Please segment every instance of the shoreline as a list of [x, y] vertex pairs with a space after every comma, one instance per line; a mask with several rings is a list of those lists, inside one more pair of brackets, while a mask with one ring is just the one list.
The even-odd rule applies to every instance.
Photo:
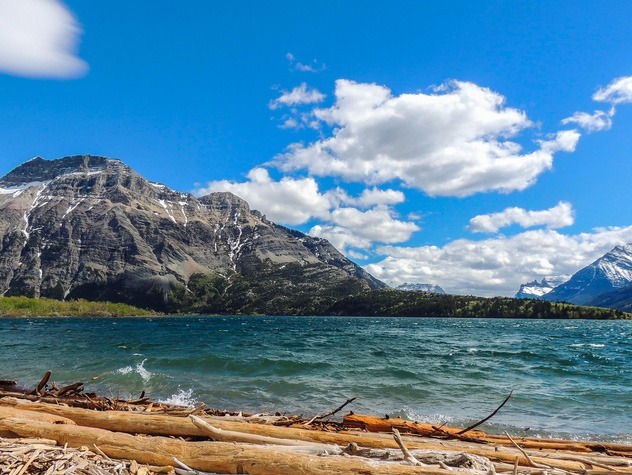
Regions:
[[[122, 465], [131, 474], [175, 473], [194, 474], [198, 471], [218, 473], [257, 473], [263, 475], [300, 473], [318, 475], [328, 473], [355, 474], [359, 473], [405, 475], [420, 473], [447, 475], [458, 469], [459, 473], [532, 473], [535, 469], [584, 475], [591, 470], [607, 468], [612, 473], [632, 473], [632, 445], [489, 434], [476, 427], [495, 415], [510, 396], [490, 416], [465, 429], [345, 412], [342, 423], [330, 419], [355, 399], [351, 398], [336, 409], [309, 419], [299, 416], [232, 414], [216, 413], [203, 405], [193, 408], [160, 404], [143, 397], [134, 401], [112, 400], [95, 395], [83, 395], [76, 387], [74, 393], [47, 389], [48, 372], [31, 396], [0, 394], [0, 464], [12, 463], [12, 469], [24, 474], [28, 465], [36, 463], [41, 467], [54, 456], [36, 460], [39, 455], [60, 447], [92, 447], [93, 451], [72, 452], [73, 463], [126, 461]], [[9, 433], [19, 438], [28, 437], [25, 452], [36, 452], [18, 462], [2, 456], [2, 445], [20, 443], [12, 439], [1, 439]], [[138, 464], [150, 464], [143, 472]]]
[[575, 322], [580, 321], [584, 322], [593, 321], [632, 322], [632, 314], [626, 314], [630, 317], [609, 319], [597, 318], [565, 318], [545, 317], [541, 318], [529, 317], [509, 317], [501, 316], [497, 317], [475, 316], [411, 316], [389, 315], [285, 315], [221, 314], [165, 314], [121, 315], [96, 315], [92, 314], [72, 315], [57, 314], [53, 315], [12, 315], [0, 314], [0, 320], [7, 319], [52, 319], [56, 318], [63, 319], [138, 319], [195, 318], [309, 318], [363, 319], [418, 319], [422, 320], [433, 319], [460, 320], [489, 320], [526, 321], [562, 321]]

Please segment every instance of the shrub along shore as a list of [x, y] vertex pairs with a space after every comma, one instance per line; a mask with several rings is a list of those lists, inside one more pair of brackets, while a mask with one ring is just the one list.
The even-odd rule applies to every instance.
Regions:
[[445, 318], [516, 318], [539, 319], [632, 319], [632, 314], [609, 308], [592, 307], [530, 299], [519, 299], [504, 297], [487, 298], [470, 296], [435, 294], [427, 292], [399, 291], [392, 289], [383, 289], [328, 300], [326, 305], [322, 302], [314, 303], [314, 298], [296, 299], [290, 304], [280, 297], [274, 302], [268, 301], [263, 305], [252, 302], [247, 305], [228, 305], [222, 299], [210, 298], [206, 301], [181, 305], [171, 305], [163, 311], [135, 307], [128, 304], [99, 301], [77, 300], [63, 301], [45, 298], [9, 297], [0, 297], [0, 317], [48, 317], [52, 316], [97, 317], [149, 316], [166, 315], [246, 315], [347, 316], [422, 317]]
[[84, 316], [107, 317], [132, 316], [145, 316], [154, 315], [155, 313], [149, 310], [140, 309], [126, 304], [118, 303], [89, 301], [81, 299], [77, 300], [63, 301], [45, 298], [37, 299], [18, 296], [16, 297], [0, 297], [0, 317], [69, 316]]

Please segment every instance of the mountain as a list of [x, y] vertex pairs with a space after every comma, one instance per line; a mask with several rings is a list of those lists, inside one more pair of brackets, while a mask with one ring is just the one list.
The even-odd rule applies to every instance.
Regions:
[[440, 286], [431, 284], [408, 283], [404, 283], [395, 288], [396, 290], [407, 291], [419, 291], [435, 293], [441, 294], [445, 294], [445, 292]]
[[601, 294], [589, 301], [588, 304], [593, 306], [611, 308], [621, 310], [627, 312], [632, 312], [632, 284], [631, 284], [614, 291]]
[[245, 201], [230, 193], [213, 193], [198, 199], [190, 194], [177, 192], [164, 185], [150, 182], [119, 160], [89, 155], [68, 157], [49, 161], [38, 157], [19, 166], [0, 180], [0, 295], [44, 296], [60, 299], [80, 298], [117, 301], [165, 311], [188, 311], [257, 313], [288, 311], [304, 306], [317, 311], [318, 306], [336, 296], [344, 296], [385, 286], [336, 250], [329, 242], [272, 223], [257, 211], [251, 210]]
[[542, 298], [552, 301], [565, 301], [582, 305], [587, 304], [600, 295], [615, 291], [632, 283], [632, 243], [622, 246], [617, 246], [600, 258], [576, 273], [565, 283], [560, 285]]
[[521, 285], [519, 291], [516, 293], [515, 298], [540, 298], [549, 293], [555, 288], [569, 280], [571, 276], [566, 274], [558, 276], [548, 276], [544, 278], [539, 283], [537, 280]]

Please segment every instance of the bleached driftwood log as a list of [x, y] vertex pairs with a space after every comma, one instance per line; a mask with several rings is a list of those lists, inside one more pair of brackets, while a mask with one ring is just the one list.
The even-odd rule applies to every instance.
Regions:
[[312, 453], [315, 455], [321, 455], [325, 454], [332, 455], [339, 455], [343, 453], [342, 449], [337, 445], [308, 442], [294, 439], [278, 438], [247, 433], [220, 429], [215, 427], [206, 421], [197, 416], [191, 415], [189, 417], [194, 424], [196, 426], [208, 434], [214, 441], [246, 443], [260, 445], [272, 445], [298, 449], [297, 452], [306, 453]]
[[[25, 403], [18, 400], [11, 401], [0, 397], [0, 404], [12, 404], [15, 410], [27, 409], [40, 412], [46, 412], [74, 420], [78, 425], [134, 434], [138, 434], [204, 437], [208, 435], [186, 418], [148, 413], [133, 413], [122, 411], [95, 411], [77, 408], [35, 403]], [[204, 420], [209, 421], [215, 426], [222, 429], [283, 439], [293, 439], [316, 443], [332, 444], [345, 447], [354, 442], [363, 447], [379, 449], [398, 449], [397, 445], [390, 435], [367, 433], [356, 431], [336, 433], [312, 430], [243, 423], [232, 421], [223, 421], [221, 417], [205, 417]], [[456, 442], [431, 440], [418, 438], [411, 439], [406, 442], [410, 450], [419, 449], [442, 451], [463, 452], [488, 458], [493, 461], [513, 464], [518, 456], [520, 467], [527, 467], [531, 464], [522, 454], [506, 450], [500, 451], [491, 446], [471, 444], [467, 446]], [[565, 470], [578, 472], [591, 468], [586, 464], [574, 461], [544, 458], [545, 454], [539, 453], [530, 457], [537, 462]]]
[[60, 444], [67, 444], [72, 447], [95, 446], [109, 457], [135, 460], [139, 462], [154, 465], [174, 465], [174, 456], [195, 470], [223, 473], [247, 473], [253, 475], [293, 475], [299, 473], [318, 475], [328, 475], [334, 473], [345, 475], [373, 474], [394, 475], [432, 474], [439, 475], [452, 475], [451, 471], [434, 468], [416, 467], [386, 462], [377, 462], [357, 457], [329, 456], [323, 457], [280, 451], [275, 447], [219, 442], [188, 442], [178, 439], [163, 437], [146, 437], [108, 431], [91, 427], [53, 424], [17, 418], [0, 419], [0, 430], [6, 430], [24, 437], [46, 437], [56, 440]]
[[[61, 416], [53, 415], [46, 413], [31, 411], [20, 411], [22, 418], [27, 419], [52, 423], [55, 424], [66, 424], [77, 425], [74, 421], [68, 418]], [[13, 408], [9, 407], [0, 406], [0, 419], [11, 417], [15, 417], [17, 411]], [[7, 431], [0, 430], [0, 437], [12, 437], [13, 434]]]

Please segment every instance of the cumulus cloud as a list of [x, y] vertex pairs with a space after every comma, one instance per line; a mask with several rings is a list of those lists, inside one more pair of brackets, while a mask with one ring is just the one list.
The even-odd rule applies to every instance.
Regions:
[[560, 151], [573, 151], [580, 135], [576, 130], [561, 131], [550, 139], [538, 142], [539, 147], [529, 153], [522, 153], [521, 145], [510, 139], [533, 125], [524, 112], [506, 106], [504, 96], [472, 83], [453, 81], [436, 89], [430, 94], [419, 93], [394, 96], [387, 87], [338, 79], [335, 90], [336, 103], [331, 107], [312, 111], [315, 117], [332, 127], [331, 135], [306, 146], [298, 143], [291, 145], [287, 152], [277, 157], [275, 163], [283, 171], [307, 170], [311, 175], [340, 177], [346, 180], [375, 184], [397, 180], [435, 196], [466, 196], [490, 190], [508, 192], [524, 189], [533, 184], [541, 173], [551, 168], [554, 154]]
[[245, 182], [234, 182], [226, 180], [212, 181], [193, 191], [198, 197], [213, 192], [226, 191], [234, 193], [247, 201], [253, 209], [257, 209], [273, 221], [289, 225], [300, 225], [317, 218], [321, 223], [312, 227], [310, 234], [328, 239], [341, 250], [345, 251], [350, 247], [361, 249], [369, 249], [376, 243], [397, 243], [407, 241], [414, 232], [420, 229], [414, 222], [400, 220], [390, 205], [403, 202], [405, 198], [402, 192], [395, 190], [366, 189], [357, 197], [351, 196], [343, 189], [337, 187], [322, 193], [313, 177], [302, 178], [284, 177], [277, 181], [271, 178], [267, 169], [259, 167], [250, 170]]
[[561, 123], [565, 125], [574, 123], [581, 127], [588, 132], [607, 130], [611, 128], [613, 123], [612, 117], [614, 116], [615, 110], [613, 106], [608, 112], [600, 110], [597, 110], [592, 114], [584, 112], [576, 112], [571, 116], [562, 120]]
[[565, 236], [554, 230], [530, 230], [508, 238], [500, 236], [480, 241], [462, 239], [454, 241], [442, 247], [434, 246], [408, 247], [384, 246], [377, 250], [387, 257], [381, 261], [364, 267], [380, 280], [396, 285], [406, 282], [429, 282], [441, 285], [447, 292], [488, 296], [503, 295], [514, 295], [522, 283], [552, 275], [573, 274], [613, 248], [614, 246], [632, 242], [632, 226], [595, 229], [591, 232]]
[[405, 196], [402, 191], [390, 189], [384, 190], [373, 187], [364, 190], [358, 198], [352, 202], [362, 207], [368, 207], [374, 205], [392, 205], [405, 202]]
[[415, 223], [398, 220], [391, 209], [384, 207], [377, 207], [364, 211], [349, 207], [334, 209], [330, 214], [329, 221], [340, 227], [351, 230], [357, 236], [372, 242], [389, 243], [397, 243], [407, 241], [414, 232], [420, 229]]
[[348, 254], [349, 250], [347, 249], [350, 247], [358, 249], [369, 249], [372, 245], [370, 240], [359, 236], [355, 234], [349, 229], [342, 227], [330, 225], [315, 225], [309, 230], [308, 234], [326, 239], [337, 249], [342, 252]]
[[2, 0], [0, 4], [0, 72], [26, 77], [69, 78], [81, 76], [87, 72], [87, 64], [76, 55], [81, 29], [73, 15], [62, 3], [56, 0]]
[[338, 187], [328, 192], [336, 206], [346, 205], [350, 205], [365, 209], [375, 206], [387, 206], [394, 205], [405, 202], [405, 195], [401, 190], [387, 189], [381, 189], [374, 187], [364, 189], [359, 196], [355, 197], [351, 196], [342, 188]]
[[502, 228], [516, 224], [524, 228], [528, 228], [536, 226], [545, 226], [551, 229], [559, 228], [569, 226], [574, 223], [574, 213], [572, 205], [567, 202], [561, 201], [555, 206], [547, 210], [535, 211], [531, 211], [516, 207], [511, 207], [497, 213], [476, 216], [470, 220], [469, 229], [474, 232], [496, 233]]
[[319, 224], [314, 226], [309, 230], [308, 234], [329, 240], [337, 249], [349, 255], [353, 253], [352, 248], [368, 250], [376, 243], [393, 244], [408, 241], [413, 233], [421, 229], [414, 222], [402, 221], [397, 218], [395, 213], [391, 208], [384, 206], [377, 206], [365, 211], [349, 207], [343, 207], [332, 210], [327, 220], [327, 224]]
[[197, 196], [202, 196], [211, 192], [228, 191], [246, 200], [252, 208], [260, 211], [273, 221], [291, 225], [299, 225], [305, 223], [314, 217], [327, 217], [330, 209], [330, 199], [327, 195], [320, 193], [318, 183], [312, 178], [297, 178], [285, 177], [278, 181], [273, 180], [265, 168], [255, 168], [247, 174], [248, 181], [239, 183], [226, 180], [212, 181], [205, 186], [194, 191]]
[[314, 88], [309, 88], [306, 83], [302, 83], [302, 84], [294, 88], [290, 91], [282, 91], [281, 96], [271, 101], [269, 104], [270, 109], [277, 109], [283, 107], [318, 103], [323, 101], [326, 96], [316, 89]]
[[632, 76], [624, 76], [614, 80], [608, 85], [597, 90], [593, 96], [593, 100], [600, 102], [608, 102], [612, 104], [632, 103]]

